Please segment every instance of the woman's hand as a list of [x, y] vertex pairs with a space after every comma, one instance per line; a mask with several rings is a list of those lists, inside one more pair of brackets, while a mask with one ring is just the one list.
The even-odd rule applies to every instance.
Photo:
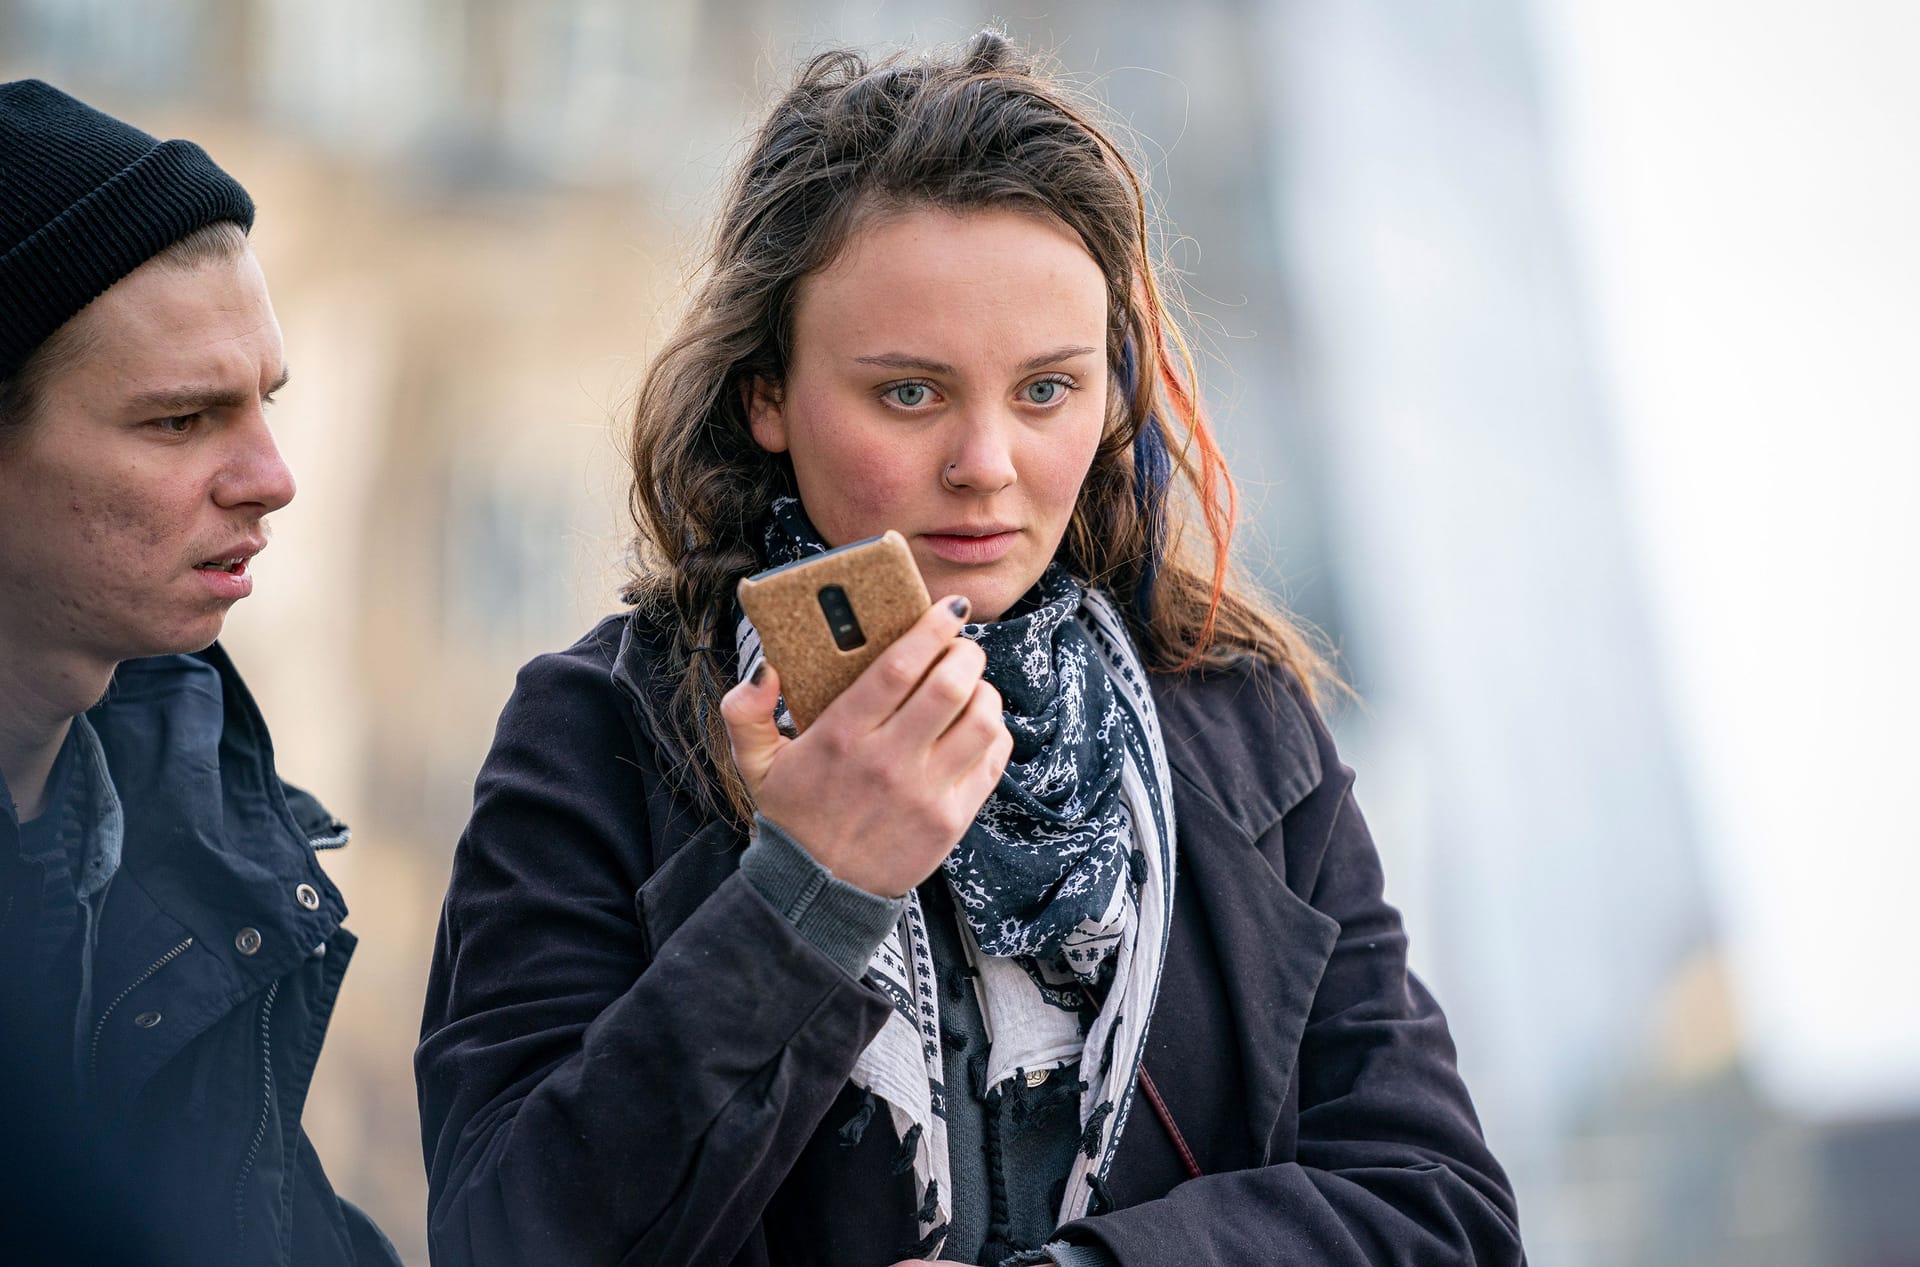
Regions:
[[780, 690], [777, 674], [764, 662], [756, 679], [737, 684], [721, 701], [733, 755], [759, 812], [786, 830], [836, 877], [886, 898], [903, 895], [933, 872], [957, 843], [996, 784], [1013, 748], [997, 690], [982, 680], [984, 654], [975, 643], [957, 636], [968, 609], [964, 597], [936, 602], [918, 622], [884, 651], [796, 740], [781, 736], [771, 717]]

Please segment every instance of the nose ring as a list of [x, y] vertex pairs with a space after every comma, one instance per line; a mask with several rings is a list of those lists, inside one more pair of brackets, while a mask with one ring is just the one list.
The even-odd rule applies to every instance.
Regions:
[[959, 486], [952, 480], [952, 471], [957, 468], [957, 463], [950, 463], [942, 470], [941, 481], [944, 487], [951, 491], [959, 491]]

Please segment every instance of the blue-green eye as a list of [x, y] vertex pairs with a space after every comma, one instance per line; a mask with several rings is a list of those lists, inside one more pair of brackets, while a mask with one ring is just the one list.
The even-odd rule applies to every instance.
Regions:
[[921, 383], [904, 383], [888, 389], [887, 394], [893, 397], [894, 401], [903, 407], [914, 408], [925, 403], [929, 394], [928, 385]]
[[1057, 403], [1067, 390], [1068, 385], [1058, 380], [1044, 379], [1029, 384], [1022, 390], [1027, 402], [1038, 405], [1051, 405]]

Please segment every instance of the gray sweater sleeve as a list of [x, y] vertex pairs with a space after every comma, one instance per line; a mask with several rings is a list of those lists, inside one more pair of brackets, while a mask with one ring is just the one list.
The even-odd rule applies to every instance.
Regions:
[[856, 979], [863, 974], [874, 951], [898, 921], [906, 905], [906, 898], [890, 899], [875, 895], [833, 876], [804, 847], [777, 824], [756, 813], [753, 838], [739, 863], [746, 880], [766, 901], [789, 920], [801, 935]]

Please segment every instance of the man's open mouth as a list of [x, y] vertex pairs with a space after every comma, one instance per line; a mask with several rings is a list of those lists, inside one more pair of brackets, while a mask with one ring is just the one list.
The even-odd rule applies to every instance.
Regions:
[[195, 570], [219, 571], [231, 574], [239, 574], [245, 571], [247, 560], [243, 558], [232, 558], [228, 559], [207, 561], [194, 565]]

